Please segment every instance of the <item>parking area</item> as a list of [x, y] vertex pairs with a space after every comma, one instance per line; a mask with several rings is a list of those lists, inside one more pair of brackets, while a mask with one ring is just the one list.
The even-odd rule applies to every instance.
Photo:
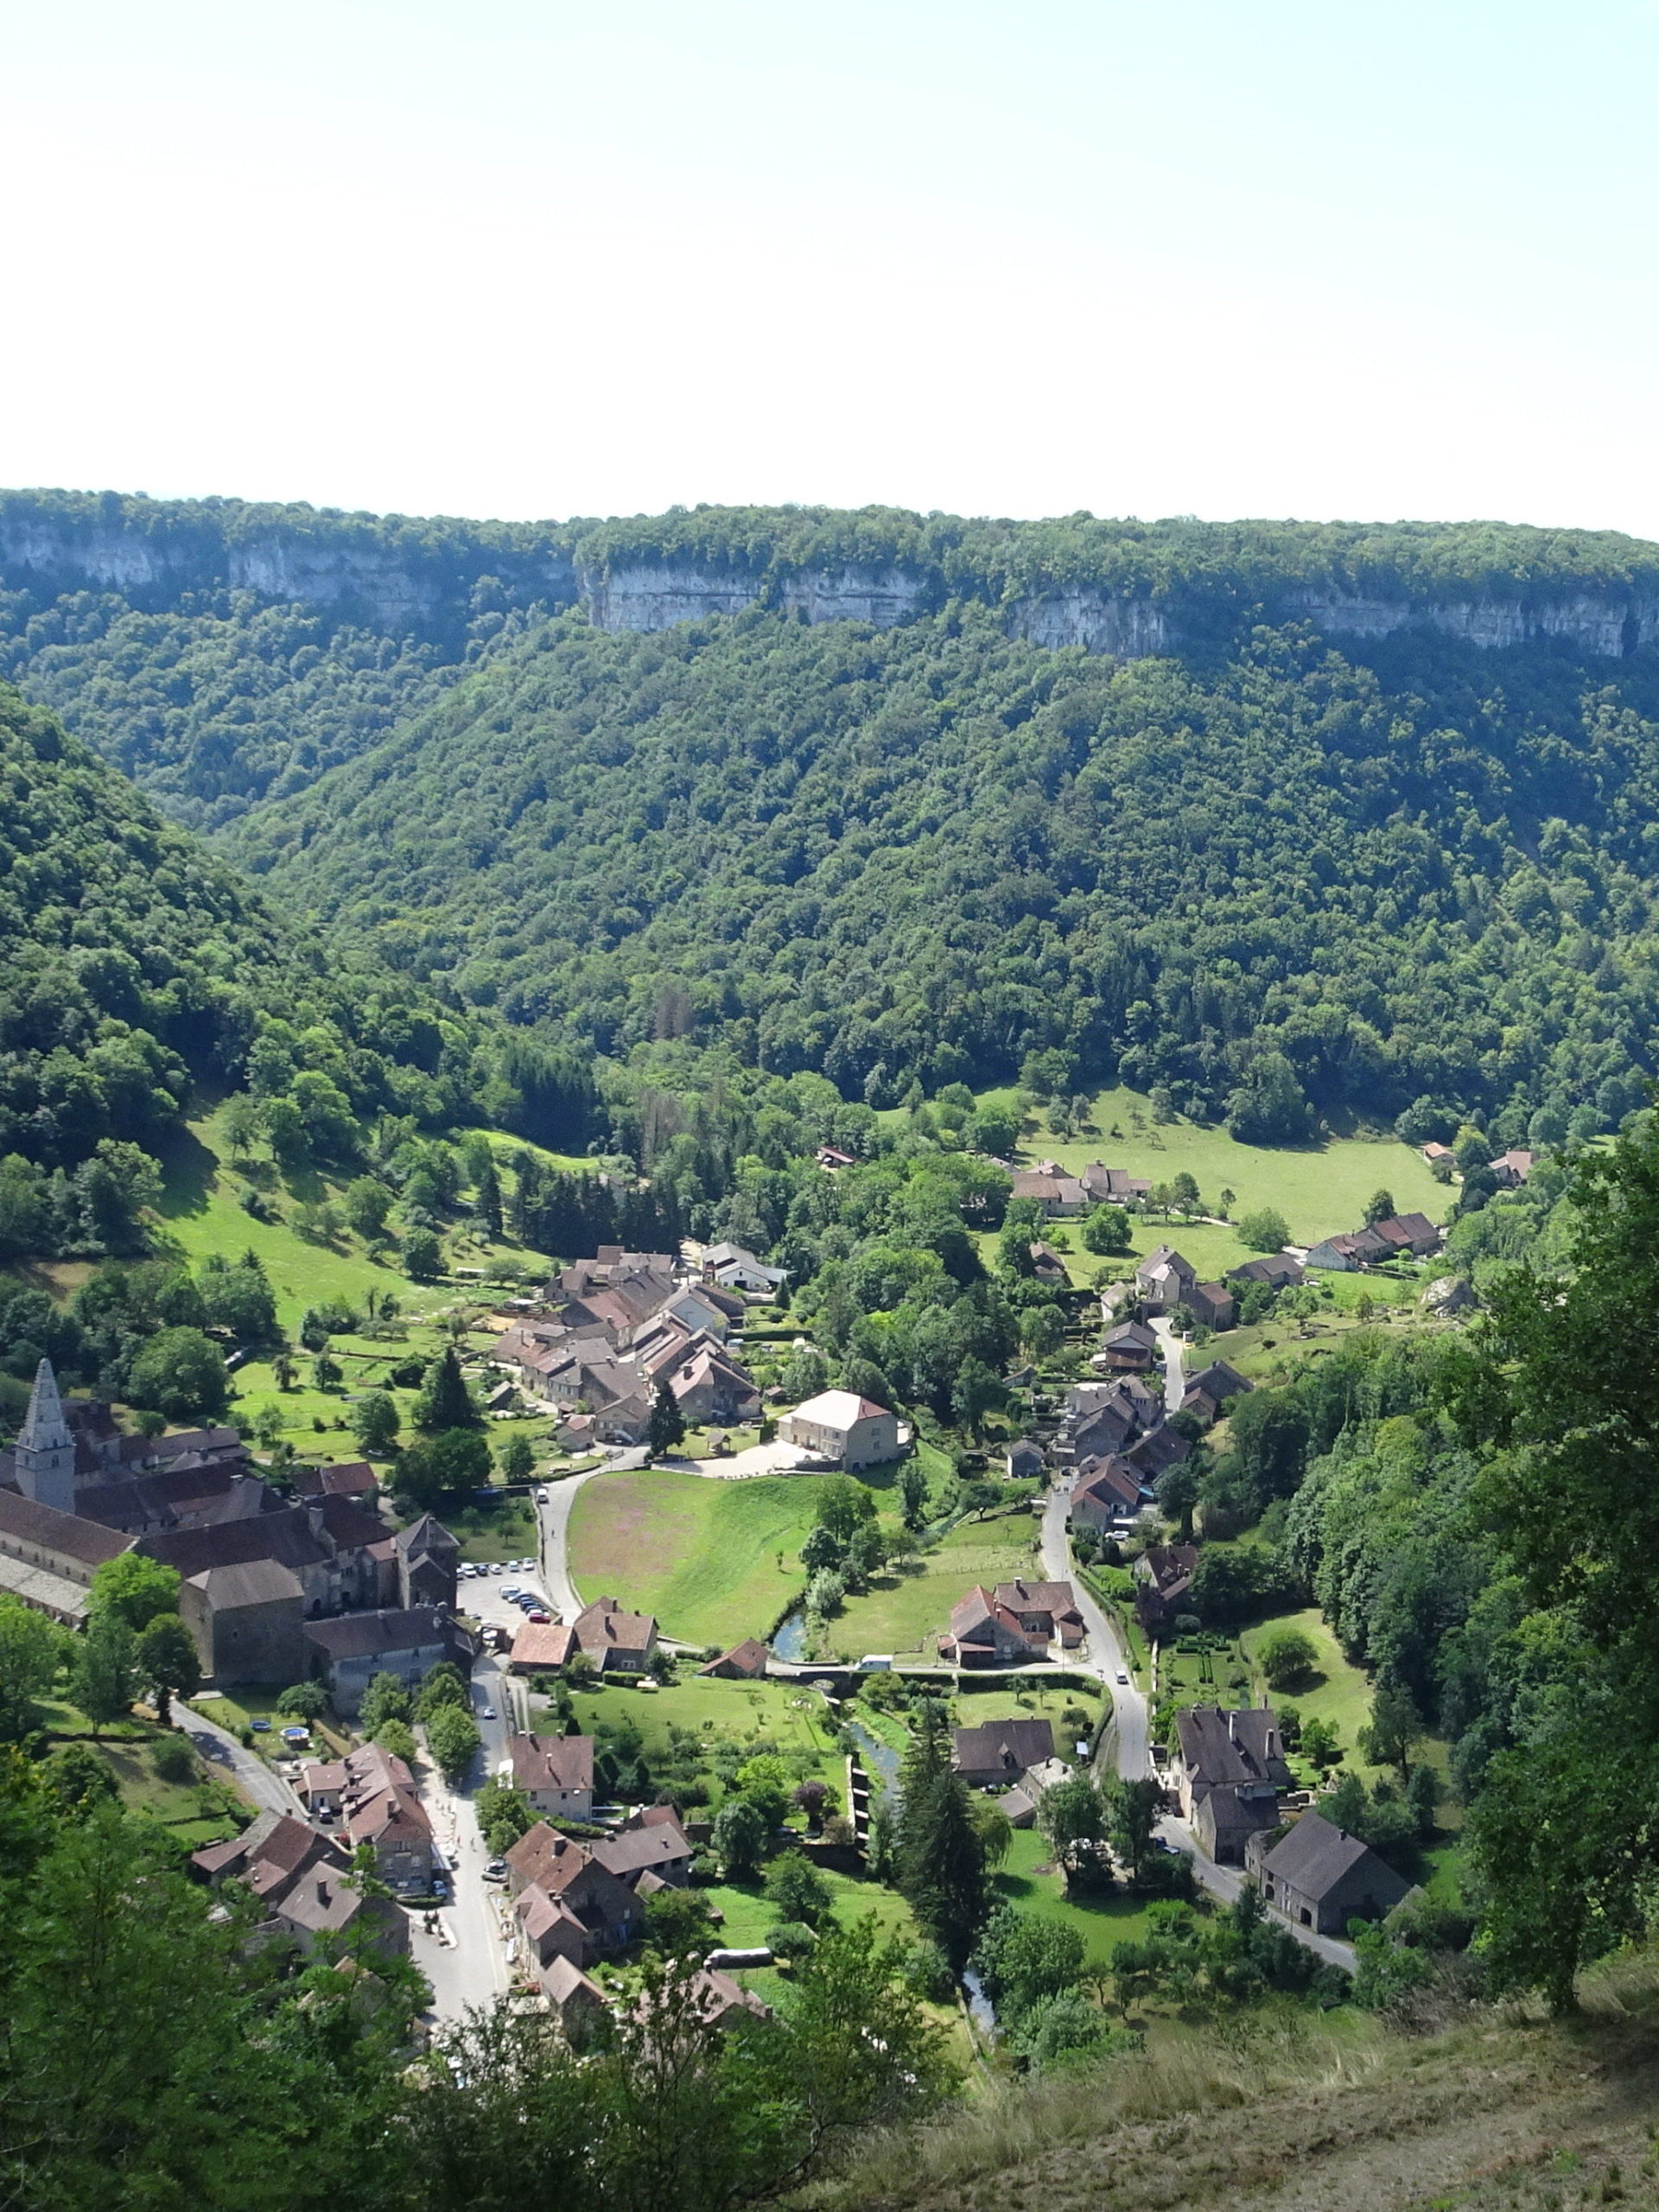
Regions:
[[550, 1602], [536, 1562], [523, 1559], [505, 1564], [499, 1570], [462, 1572], [458, 1583], [457, 1599], [461, 1611], [479, 1619], [486, 1626], [502, 1629], [512, 1635], [534, 1611], [543, 1612], [550, 1619], [557, 1619], [557, 1611]]

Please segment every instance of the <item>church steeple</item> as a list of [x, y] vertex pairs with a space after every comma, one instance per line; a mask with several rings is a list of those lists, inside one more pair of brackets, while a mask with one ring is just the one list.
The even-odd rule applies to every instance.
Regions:
[[74, 1440], [66, 1420], [51, 1363], [44, 1357], [39, 1363], [24, 1423], [13, 1450], [14, 1466], [20, 1488], [28, 1497], [69, 1514], [74, 1510]]

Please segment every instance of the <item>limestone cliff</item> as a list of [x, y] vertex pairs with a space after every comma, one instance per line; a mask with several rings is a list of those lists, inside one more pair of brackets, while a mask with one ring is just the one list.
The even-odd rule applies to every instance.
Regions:
[[1585, 653], [1616, 658], [1659, 644], [1659, 550], [1612, 535], [1528, 531], [1497, 525], [1109, 523], [1085, 517], [1050, 523], [975, 522], [884, 511], [699, 509], [613, 523], [518, 524], [351, 514], [225, 500], [166, 503], [109, 493], [0, 493], [0, 583], [41, 598], [94, 588], [155, 609], [188, 593], [238, 588], [442, 645], [461, 639], [478, 605], [562, 609], [585, 599], [592, 620], [604, 631], [652, 631], [763, 607], [813, 623], [848, 620], [886, 628], [962, 597], [1003, 608], [1010, 632], [1042, 646], [1135, 659], [1232, 632], [1242, 620], [1306, 620], [1336, 639], [1376, 640], [1405, 628], [1433, 631], [1489, 649], [1550, 638]]

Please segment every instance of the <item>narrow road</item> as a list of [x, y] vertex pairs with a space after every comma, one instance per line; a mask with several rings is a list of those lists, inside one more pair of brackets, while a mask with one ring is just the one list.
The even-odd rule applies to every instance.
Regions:
[[412, 1955], [433, 1988], [433, 2016], [442, 2021], [458, 2021], [468, 2008], [488, 2008], [508, 1988], [510, 1978], [508, 1954], [503, 1937], [506, 1904], [505, 1885], [487, 1883], [483, 1873], [489, 1854], [477, 1822], [474, 1793], [506, 1756], [506, 1739], [516, 1707], [509, 1702], [510, 1680], [493, 1659], [480, 1662], [472, 1679], [472, 1702], [483, 1744], [465, 1780], [453, 1789], [429, 1764], [420, 1768], [420, 1793], [438, 1841], [451, 1864], [451, 1903], [432, 1916], [442, 1927], [442, 1935], [428, 1934], [422, 1914], [410, 1914]]
[[1128, 1663], [1110, 1619], [1075, 1574], [1066, 1525], [1071, 1489], [1069, 1478], [1053, 1490], [1046, 1507], [1042, 1523], [1041, 1554], [1045, 1574], [1051, 1580], [1070, 1580], [1087, 1632], [1090, 1670], [1099, 1675], [1113, 1701], [1113, 1733], [1117, 1772], [1127, 1779], [1137, 1779], [1151, 1772], [1147, 1700], [1132, 1680], [1120, 1683], [1118, 1675], [1129, 1675]]
[[545, 1484], [545, 1502], [537, 1505], [538, 1543], [542, 1587], [550, 1599], [556, 1616], [569, 1624], [582, 1609], [582, 1602], [569, 1575], [568, 1559], [568, 1530], [576, 1493], [595, 1475], [610, 1470], [603, 1466]]
[[[1222, 1866], [1200, 1851], [1187, 1823], [1178, 1816], [1166, 1815], [1159, 1823], [1155, 1833], [1188, 1854], [1197, 1882], [1219, 1901], [1230, 1904], [1237, 1898], [1246, 1879], [1242, 1869]], [[1272, 1924], [1284, 1929], [1321, 1959], [1351, 1974], [1357, 1969], [1357, 1955], [1353, 1947], [1345, 1942], [1320, 1935], [1264, 1907], [1264, 1917]]]
[[174, 1700], [180, 1726], [199, 1754], [212, 1764], [230, 1770], [245, 1796], [263, 1811], [270, 1811], [305, 1819], [308, 1817], [292, 1788], [260, 1755], [243, 1745], [234, 1735], [182, 1700]]
[[[1152, 1776], [1147, 1700], [1133, 1681], [1119, 1684], [1116, 1675], [1129, 1672], [1110, 1620], [1074, 1573], [1066, 1526], [1071, 1484], [1067, 1479], [1056, 1486], [1046, 1507], [1042, 1527], [1041, 1554], [1045, 1574], [1053, 1580], [1070, 1580], [1088, 1633], [1090, 1668], [1107, 1685], [1114, 1702], [1111, 1738], [1103, 1739], [1103, 1753], [1111, 1743], [1117, 1774], [1129, 1781]], [[1167, 1815], [1158, 1822], [1156, 1833], [1189, 1856], [1196, 1881], [1217, 1899], [1230, 1903], [1237, 1897], [1244, 1878], [1242, 1870], [1221, 1866], [1201, 1852], [1186, 1821]], [[1357, 1965], [1356, 1953], [1349, 1943], [1321, 1936], [1268, 1910], [1268, 1917], [1323, 1960], [1352, 1974]], [[1172, 1369], [1179, 1376], [1179, 1353], [1171, 1347]]]
[[1167, 1414], [1179, 1410], [1185, 1389], [1185, 1378], [1182, 1345], [1166, 1317], [1154, 1318], [1149, 1325], [1160, 1344], [1165, 1361], [1165, 1405]]

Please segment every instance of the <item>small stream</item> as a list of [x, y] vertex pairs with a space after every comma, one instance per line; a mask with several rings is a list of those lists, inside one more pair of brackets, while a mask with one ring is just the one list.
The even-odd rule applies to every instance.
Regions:
[[979, 1975], [973, 1968], [964, 1968], [962, 1979], [970, 2016], [975, 2025], [988, 2038], [995, 2038], [996, 2025], [995, 2009], [984, 1992]]
[[804, 1655], [805, 1634], [805, 1614], [804, 1609], [798, 1609], [787, 1616], [775, 1631], [771, 1640], [773, 1652], [779, 1660], [793, 1662], [800, 1661]]
[[874, 1735], [859, 1721], [848, 1719], [842, 1724], [859, 1745], [861, 1759], [868, 1772], [878, 1778], [884, 1791], [895, 1788], [899, 1764], [899, 1753]]

